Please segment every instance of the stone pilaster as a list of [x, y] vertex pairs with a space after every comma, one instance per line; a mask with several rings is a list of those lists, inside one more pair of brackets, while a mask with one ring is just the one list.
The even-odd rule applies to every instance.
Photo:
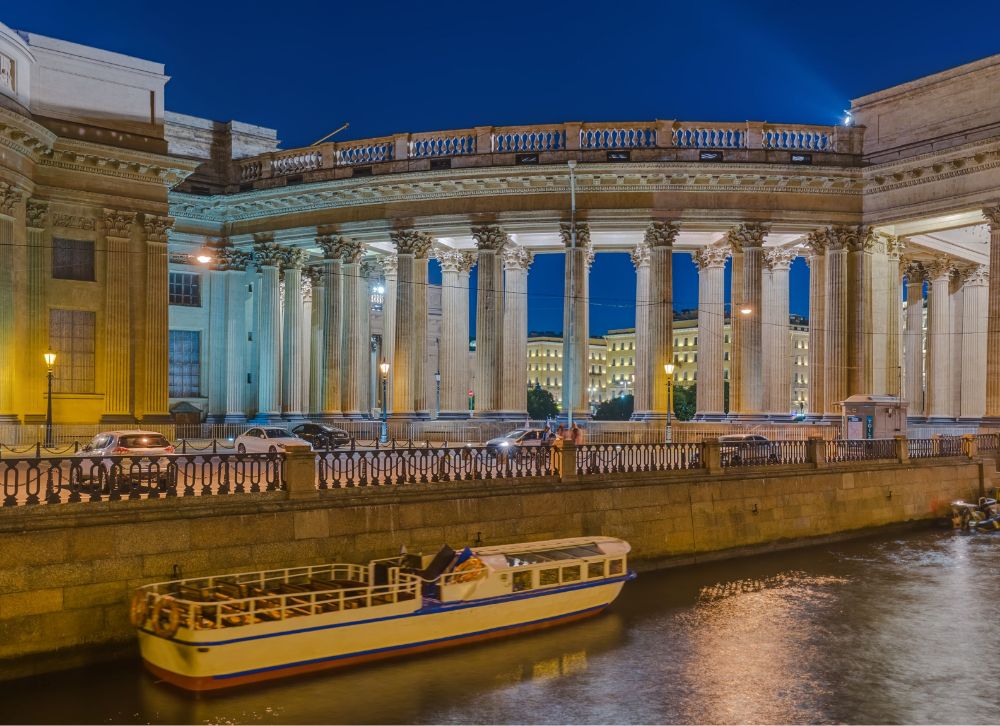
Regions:
[[888, 395], [901, 396], [902, 350], [901, 342], [902, 320], [903, 311], [902, 306], [900, 257], [903, 245], [897, 237], [887, 235], [885, 239], [886, 253], [886, 291], [884, 304], [886, 313], [886, 348], [884, 364], [884, 389]]
[[679, 232], [679, 225], [669, 221], [652, 221], [647, 228], [644, 239], [650, 250], [648, 316], [648, 366], [650, 370], [650, 418], [666, 418], [668, 408], [667, 377], [663, 365], [673, 362], [673, 336], [672, 331], [673, 313], [672, 264], [673, 244]]
[[947, 258], [940, 258], [926, 265], [929, 283], [928, 294], [927, 343], [927, 369], [926, 384], [927, 388], [926, 413], [928, 419], [950, 419], [950, 400], [952, 392], [952, 382], [950, 373], [951, 359], [951, 321], [949, 296], [950, 278], [953, 267]]
[[924, 408], [924, 372], [923, 289], [925, 274], [922, 266], [915, 262], [907, 262], [905, 266], [907, 299], [905, 308], [904, 353], [904, 397], [908, 402], [908, 415], [912, 417], [922, 416]]
[[962, 369], [963, 373], [959, 416], [964, 419], [979, 419], [985, 415], [986, 381], [987, 319], [987, 309], [989, 294], [989, 275], [987, 265], [975, 265], [964, 271], [962, 358]]
[[285, 418], [295, 420], [303, 419], [302, 380], [304, 352], [303, 339], [302, 270], [304, 255], [300, 249], [287, 249], [283, 251], [281, 262], [284, 274], [284, 314], [282, 356], [282, 412]]
[[763, 320], [762, 297], [763, 243], [768, 230], [768, 226], [761, 224], [743, 224], [728, 232], [727, 240], [732, 248], [733, 259], [732, 280], [732, 323], [730, 379], [730, 413], [738, 415], [760, 415], [763, 410], [762, 326]]
[[698, 370], [696, 393], [697, 402], [696, 407], [698, 419], [720, 420], [724, 414], [724, 342], [725, 296], [724, 273], [726, 260], [731, 252], [727, 246], [706, 247], [695, 253], [694, 259], [699, 275], [698, 312]]
[[964, 325], [964, 299], [965, 295], [964, 280], [965, 267], [955, 267], [952, 271], [949, 286], [949, 307], [950, 327], [949, 346], [950, 350], [949, 359], [951, 383], [947, 398], [948, 417], [959, 418], [962, 396], [963, 367]]
[[[224, 365], [217, 366], [225, 373], [224, 390], [224, 423], [242, 423], [246, 421], [246, 400], [247, 375], [250, 371], [247, 359], [246, 311], [248, 295], [246, 269], [252, 258], [251, 253], [229, 246], [219, 250], [217, 254], [222, 277], [221, 281], [216, 277], [212, 284], [220, 284], [225, 288], [224, 311]], [[220, 331], [214, 330], [209, 333], [214, 338]]]
[[135, 213], [112, 210], [104, 210], [103, 229], [106, 252], [104, 333], [105, 385], [105, 401], [102, 423], [122, 423], [134, 421], [133, 406], [133, 385], [131, 353], [132, 343], [132, 307], [129, 288], [130, 253], [132, 232], [136, 217]]
[[990, 228], [990, 255], [989, 268], [992, 273], [989, 277], [987, 340], [986, 400], [986, 417], [995, 421], [1000, 419], [1000, 273], [1000, 207], [990, 207], [982, 210]]
[[174, 222], [171, 218], [154, 216], [146, 214], [143, 221], [146, 243], [145, 336], [144, 354], [145, 362], [143, 373], [144, 387], [142, 418], [148, 422], [165, 422], [170, 420], [168, 393], [169, 329], [168, 284], [168, 264], [167, 253], [168, 231]]
[[[208, 402], [206, 422], [224, 422], [226, 410], [227, 382], [229, 378], [226, 329], [229, 312], [227, 308], [227, 278], [228, 274], [222, 261], [228, 248], [219, 248], [216, 252], [216, 257], [219, 262], [216, 268], [201, 276], [205, 283], [202, 288], [203, 298], [207, 300], [207, 312], [208, 316], [207, 339], [201, 343], [207, 350], [206, 360], [211, 362], [207, 371], [208, 379], [208, 387], [207, 394]], [[226, 361], [220, 366], [219, 361]]]
[[367, 279], [362, 272], [361, 265], [364, 254], [363, 244], [354, 241], [344, 244], [342, 266], [344, 317], [342, 342], [343, 354], [342, 361], [343, 375], [341, 391], [342, 410], [344, 417], [365, 418], [370, 414], [370, 295]]
[[22, 191], [4, 182], [0, 182], [0, 423], [18, 422], [15, 397], [16, 391], [15, 371], [18, 366], [17, 357], [17, 305], [15, 296], [18, 248], [15, 227], [25, 195]]
[[475, 262], [473, 253], [439, 247], [434, 253], [442, 272], [442, 337], [440, 342], [441, 374], [441, 418], [468, 418], [467, 392], [469, 384], [469, 285], [470, 271]]
[[850, 233], [848, 228], [834, 227], [826, 231], [825, 290], [825, 320], [826, 331], [824, 343], [825, 413], [831, 416], [841, 416], [840, 404], [848, 397], [849, 338], [848, 317], [847, 243]]
[[502, 252], [505, 275], [503, 333], [502, 355], [503, 359], [501, 394], [501, 409], [505, 417], [527, 418], [527, 383], [526, 379], [528, 316], [528, 272], [533, 260], [533, 255], [522, 247], [509, 244]]
[[815, 230], [807, 235], [807, 264], [809, 268], [809, 313], [807, 410], [811, 418], [822, 418], [827, 411], [825, 393], [825, 326], [826, 298], [825, 294], [826, 274], [826, 237], [825, 230]]
[[[385, 289], [383, 307], [383, 322], [382, 361], [388, 362], [390, 371], [394, 371], [394, 357], [396, 334], [396, 321], [398, 282], [398, 260], [395, 254], [383, 255], [380, 261], [382, 266], [385, 283]], [[390, 382], [386, 387], [387, 408], [388, 412], [393, 412], [393, 387]], [[466, 313], [466, 328], [468, 332], [468, 313]], [[379, 379], [381, 386], [381, 372]]]
[[336, 417], [341, 413], [342, 407], [341, 393], [342, 368], [343, 310], [343, 289], [342, 258], [345, 244], [342, 238], [334, 235], [321, 235], [315, 239], [324, 252], [323, 272], [324, 280], [323, 348], [322, 387], [322, 397], [321, 410], [324, 417]]
[[635, 383], [633, 391], [634, 400], [633, 419], [642, 420], [648, 416], [651, 404], [650, 385], [651, 370], [649, 360], [648, 323], [649, 319], [649, 284], [650, 252], [649, 247], [643, 239], [631, 253], [631, 259], [636, 271], [635, 366]]
[[324, 373], [325, 355], [325, 316], [327, 308], [325, 296], [325, 272], [322, 267], [314, 266], [305, 270], [308, 277], [311, 293], [309, 297], [310, 314], [309, 339], [309, 366], [308, 395], [309, 412], [314, 415], [321, 415], [324, 411], [324, 389], [325, 377]]
[[496, 416], [501, 406], [501, 382], [503, 338], [502, 330], [503, 294], [503, 275], [501, 254], [510, 239], [499, 226], [484, 226], [471, 229], [477, 245], [477, 295], [476, 328], [475, 416]]
[[430, 394], [432, 383], [432, 375], [428, 352], [428, 258], [432, 242], [430, 235], [418, 231], [419, 241], [414, 247], [413, 290], [413, 324], [414, 347], [412, 384], [414, 397], [414, 408], [417, 418], [430, 418], [430, 412], [434, 398]]
[[773, 248], [764, 252], [764, 301], [762, 338], [763, 344], [763, 363], [764, 407], [767, 412], [779, 416], [788, 414], [791, 404], [791, 361], [789, 319], [789, 271], [796, 254], [793, 249]]
[[[26, 367], [27, 375], [27, 402], [26, 415], [35, 418], [44, 417], [46, 408], [46, 382], [41, 362], [48, 347], [49, 316], [46, 304], [46, 287], [50, 272], [46, 263], [46, 248], [50, 246], [47, 241], [49, 214], [48, 203], [32, 199], [27, 202], [26, 215], [28, 294], [27, 318], [29, 322]], [[0, 418], [2, 418], [2, 407], [0, 407]]]
[[275, 421], [281, 417], [281, 359], [282, 349], [280, 344], [281, 326], [281, 305], [279, 272], [284, 250], [273, 242], [273, 235], [255, 235], [254, 260], [260, 273], [259, 292], [259, 310], [257, 343], [258, 355], [258, 385], [256, 421], [263, 422]]

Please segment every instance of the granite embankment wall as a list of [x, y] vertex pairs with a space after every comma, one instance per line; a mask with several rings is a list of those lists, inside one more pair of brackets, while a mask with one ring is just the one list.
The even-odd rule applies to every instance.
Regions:
[[581, 478], [571, 483], [545, 478], [318, 491], [314, 490], [208, 497], [70, 504], [0, 509], [0, 678], [18, 677], [134, 652], [134, 635], [127, 616], [130, 590], [140, 584], [172, 578], [343, 560], [359, 561], [396, 552], [402, 543], [412, 551], [436, 551], [444, 541], [458, 547], [478, 539], [489, 544], [585, 535], [612, 535], [632, 542], [635, 565], [651, 567], [810, 542], [810, 538], [943, 515], [951, 499], [976, 496], [995, 476], [996, 463], [957, 457], [903, 463], [785, 467], [711, 475], [701, 470]]

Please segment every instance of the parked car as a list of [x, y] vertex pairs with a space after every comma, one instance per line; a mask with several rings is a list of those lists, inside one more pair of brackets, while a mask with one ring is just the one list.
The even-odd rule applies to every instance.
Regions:
[[310, 443], [314, 449], [333, 449], [347, 445], [351, 442], [351, 437], [348, 432], [340, 428], [324, 424], [307, 422], [293, 428], [292, 433]]
[[288, 445], [311, 445], [304, 439], [296, 436], [286, 429], [279, 427], [253, 427], [235, 439], [235, 447], [239, 453], [276, 453], [284, 451], [284, 447]]
[[544, 430], [535, 428], [523, 428], [511, 431], [502, 436], [491, 439], [486, 442], [487, 451], [494, 454], [503, 455], [514, 453], [520, 449], [544, 446], [550, 443], [544, 440]]
[[103, 492], [108, 493], [112, 484], [138, 482], [156, 482], [163, 488], [169, 481], [169, 459], [163, 455], [174, 454], [175, 449], [160, 432], [141, 430], [117, 430], [99, 433], [73, 457], [79, 460], [73, 469], [75, 480], [79, 483], [101, 482]]
[[769, 439], [763, 435], [755, 434], [732, 434], [719, 436], [720, 450], [720, 462], [722, 466], [733, 466], [750, 465], [756, 463], [773, 463], [777, 461], [777, 456], [768, 448]]

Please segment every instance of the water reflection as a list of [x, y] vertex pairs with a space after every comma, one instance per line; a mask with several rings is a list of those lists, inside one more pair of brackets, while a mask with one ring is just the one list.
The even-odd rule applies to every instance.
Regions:
[[0, 685], [0, 720], [9, 722], [348, 723], [786, 723], [790, 722], [919, 723], [988, 723], [997, 721], [998, 705], [993, 675], [1000, 663], [1000, 582], [997, 557], [1000, 535], [961, 536], [940, 532], [920, 532], [902, 537], [874, 539], [642, 575], [605, 616], [549, 631], [492, 643], [196, 698], [154, 682], [131, 662]]

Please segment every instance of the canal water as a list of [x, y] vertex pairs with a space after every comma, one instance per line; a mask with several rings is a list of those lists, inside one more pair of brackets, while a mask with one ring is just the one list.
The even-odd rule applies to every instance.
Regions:
[[11, 723], [559, 723], [995, 723], [1000, 721], [1000, 576], [1000, 534], [975, 536], [925, 530], [640, 575], [603, 616], [538, 634], [208, 696], [193, 697], [156, 682], [134, 662], [103, 665], [0, 685], [0, 721]]

